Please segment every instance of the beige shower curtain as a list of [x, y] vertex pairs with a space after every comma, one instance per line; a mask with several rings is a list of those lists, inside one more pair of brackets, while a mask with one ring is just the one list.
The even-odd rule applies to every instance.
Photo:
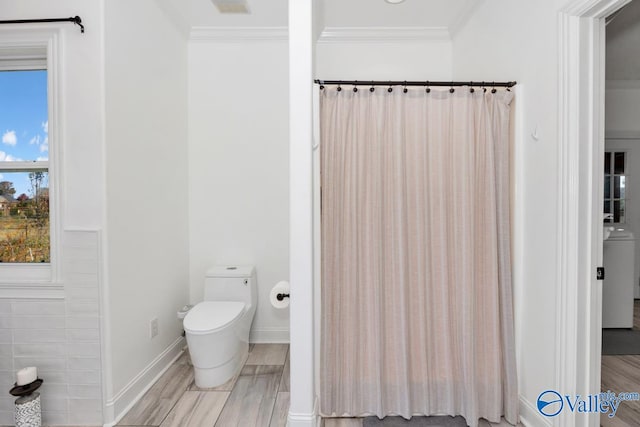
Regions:
[[321, 411], [325, 416], [396, 415], [463, 415], [470, 426], [476, 426], [480, 417], [497, 423], [503, 415], [512, 425], [518, 421], [510, 256], [509, 117], [512, 92], [499, 88], [495, 94], [478, 88], [472, 93], [468, 87], [433, 89], [428, 94], [424, 87], [396, 88], [391, 92], [380, 86], [373, 92], [362, 86], [356, 93], [349, 87], [326, 86], [321, 92], [322, 276]]

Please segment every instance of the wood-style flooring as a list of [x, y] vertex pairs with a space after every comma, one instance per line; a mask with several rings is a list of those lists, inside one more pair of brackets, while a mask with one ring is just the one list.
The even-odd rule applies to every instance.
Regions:
[[195, 386], [192, 367], [189, 363], [188, 354], [183, 354], [132, 408], [121, 420], [118, 426], [137, 427], [141, 426], [176, 427], [285, 427], [289, 405], [289, 346], [285, 344], [251, 344], [248, 357], [241, 371], [228, 382], [218, 387], [209, 389], [200, 389]]
[[[623, 356], [602, 356], [601, 385], [601, 390], [605, 392], [609, 390], [616, 393], [623, 392], [640, 392], [640, 355], [627, 355]], [[605, 414], [601, 415], [601, 425], [604, 427], [627, 427], [640, 426], [640, 401], [627, 401], [620, 404], [615, 417], [610, 418]], [[634, 309], [634, 330], [640, 330], [640, 301], [636, 299]]]
[[[324, 418], [322, 421], [322, 427], [362, 427], [364, 418]], [[503, 420], [500, 424], [490, 423], [484, 419], [480, 419], [478, 425], [480, 427], [513, 427], [512, 425]], [[433, 426], [435, 427], [442, 424], [439, 423], [435, 424], [434, 422]], [[518, 423], [518, 427], [522, 427], [522, 425]]]
[[[232, 426], [253, 427], [285, 427], [289, 404], [289, 346], [285, 344], [256, 344], [251, 346], [247, 360], [241, 371], [226, 384], [212, 389], [200, 389], [195, 386], [192, 369], [186, 353], [178, 359], [127, 414], [123, 417], [118, 426], [125, 427], [153, 426], [160, 427], [228, 427]], [[623, 356], [603, 356], [601, 390], [640, 392], [640, 355]], [[640, 401], [621, 403], [615, 418], [601, 417], [601, 426], [606, 427], [627, 427], [640, 426]], [[355, 418], [323, 418], [323, 427], [362, 427], [362, 419]], [[634, 329], [640, 330], [640, 301], [635, 301]]]

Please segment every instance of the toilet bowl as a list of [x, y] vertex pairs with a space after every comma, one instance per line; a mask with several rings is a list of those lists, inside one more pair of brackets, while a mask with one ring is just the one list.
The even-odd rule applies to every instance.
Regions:
[[224, 384], [238, 372], [248, 353], [249, 334], [256, 308], [256, 285], [255, 268], [248, 266], [219, 266], [208, 270], [205, 282], [205, 300], [197, 304], [186, 314], [183, 323], [191, 360], [194, 368], [194, 375], [196, 386], [202, 388], [211, 388]]

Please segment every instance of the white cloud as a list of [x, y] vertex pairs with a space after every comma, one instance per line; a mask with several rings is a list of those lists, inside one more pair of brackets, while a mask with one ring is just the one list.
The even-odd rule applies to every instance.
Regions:
[[43, 140], [40, 135], [35, 135], [29, 142], [29, 144], [38, 146], [41, 153], [44, 152], [48, 151], [49, 147], [48, 146], [48, 136], [45, 136]]
[[48, 157], [39, 157], [35, 160], [38, 161], [47, 161], [49, 160]]
[[2, 138], [2, 142], [5, 144], [9, 145], [14, 146], [17, 144], [17, 137], [14, 129], [10, 131], [6, 131], [3, 135]]
[[0, 161], [12, 162], [13, 161], [23, 161], [22, 159], [15, 157], [2, 151], [0, 151]]
[[40, 135], [35, 135], [29, 142], [29, 144], [38, 146], [41, 153], [48, 151], [49, 147], [48, 146], [48, 135], [45, 135], [43, 140]]
[[42, 124], [41, 125], [45, 133], [48, 133], [48, 119], [46, 122], [42, 122]]

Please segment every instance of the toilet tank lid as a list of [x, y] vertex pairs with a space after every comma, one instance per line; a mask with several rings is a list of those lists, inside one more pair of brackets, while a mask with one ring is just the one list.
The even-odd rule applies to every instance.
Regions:
[[207, 301], [199, 303], [187, 313], [183, 321], [183, 326], [186, 331], [198, 333], [208, 332], [212, 332], [225, 326], [232, 322], [242, 314], [245, 304], [241, 302], [231, 301]]
[[251, 277], [254, 271], [254, 267], [249, 265], [223, 265], [221, 266], [215, 266], [209, 269], [206, 273], [206, 277], [210, 278], [219, 277]]

